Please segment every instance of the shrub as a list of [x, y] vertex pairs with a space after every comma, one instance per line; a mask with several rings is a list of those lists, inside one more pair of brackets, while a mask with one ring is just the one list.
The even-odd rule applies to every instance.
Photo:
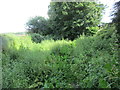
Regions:
[[40, 34], [34, 33], [32, 34], [30, 34], [32, 38], [32, 41], [36, 43], [41, 43], [41, 41], [45, 40], [49, 40], [53, 38], [50, 36], [44, 36]]

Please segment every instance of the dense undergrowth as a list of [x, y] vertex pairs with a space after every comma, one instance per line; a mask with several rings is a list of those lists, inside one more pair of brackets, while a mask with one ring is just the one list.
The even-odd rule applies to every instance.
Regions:
[[3, 80], [3, 88], [120, 88], [120, 80], [119, 75], [120, 77], [118, 57], [117, 46], [118, 45], [114, 42], [117, 40], [115, 32], [112, 30], [103, 30], [102, 32], [98, 32], [96, 35], [87, 37], [83, 35], [79, 38], [73, 41], [61, 40], [53, 41], [55, 40], [45, 40], [40, 43], [35, 43], [31, 41], [31, 37], [29, 36], [22, 37], [18, 37], [14, 35], [1, 35], [2, 41], [2, 50], [3, 50], [2, 54]]

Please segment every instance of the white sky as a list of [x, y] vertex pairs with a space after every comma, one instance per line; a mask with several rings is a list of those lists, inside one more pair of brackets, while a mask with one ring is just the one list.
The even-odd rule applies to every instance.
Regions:
[[110, 17], [111, 12], [113, 11], [113, 7], [115, 2], [120, 1], [120, 0], [100, 0], [103, 4], [107, 6], [107, 8], [105, 10], [105, 14], [103, 16], [102, 22], [103, 22], [107, 23], [112, 21], [111, 18], [113, 17]]
[[[25, 24], [29, 19], [31, 17], [38, 16], [49, 17], [47, 16], [48, 6], [50, 2], [50, 0], [1, 0], [0, 3], [0, 33], [13, 32], [24, 32], [25, 30]], [[108, 17], [110, 12], [110, 8], [108, 8], [106, 14], [105, 13], [103, 20], [101, 21], [106, 22], [110, 22], [110, 18]], [[101, 2], [104, 2], [102, 3], [109, 5], [107, 6], [111, 6], [113, 5], [115, 1], [119, 1], [117, 0], [101, 0]]]

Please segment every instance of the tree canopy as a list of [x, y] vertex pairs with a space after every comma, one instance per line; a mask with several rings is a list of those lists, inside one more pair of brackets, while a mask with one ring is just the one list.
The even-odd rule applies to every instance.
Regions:
[[46, 33], [48, 29], [47, 23], [48, 23], [46, 19], [45, 18], [40, 16], [36, 16], [36, 17], [31, 18], [26, 24], [27, 27], [26, 27], [29, 32], [43, 34], [41, 35], [46, 35]]
[[50, 35], [56, 38], [57, 39], [62, 39], [62, 38], [66, 39], [73, 40], [80, 36], [82, 34], [89, 36], [87, 35], [92, 35], [96, 33], [98, 29], [98, 26], [100, 22], [102, 15], [102, 11], [104, 8], [102, 4], [100, 4], [93, 2], [51, 2], [49, 6], [48, 14], [49, 18], [50, 19], [45, 19], [44, 17], [38, 16], [35, 17], [30, 19], [27, 23], [27, 30], [31, 31], [29, 32], [38, 33], [44, 35]]
[[101, 17], [102, 15], [101, 14], [103, 9], [103, 5], [102, 4], [98, 4], [94, 2], [51, 2], [50, 4], [48, 13], [51, 25], [51, 30], [53, 35], [55, 35], [60, 38], [65, 38], [65, 39], [67, 38], [71, 40], [75, 39], [76, 38], [80, 35], [84, 33], [86, 35], [91, 35], [95, 33], [98, 29], [97, 25], [100, 23]]
[[[117, 32], [118, 42], [119, 44], [120, 42], [120, 1], [119, 1], [115, 3], [114, 8], [114, 12], [115, 10], [114, 14], [113, 23], [115, 23]], [[120, 48], [120, 45], [119, 46]]]

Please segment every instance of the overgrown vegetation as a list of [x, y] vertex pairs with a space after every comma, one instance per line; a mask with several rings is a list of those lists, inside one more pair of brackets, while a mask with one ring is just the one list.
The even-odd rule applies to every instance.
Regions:
[[[105, 32], [102, 30], [96, 35], [87, 37], [83, 35], [79, 38], [73, 41], [59, 40], [56, 41], [52, 40], [45, 40], [40, 43], [37, 44], [31, 41], [31, 38], [28, 36], [24, 37], [19, 37], [12, 35], [2, 35], [3, 41], [2, 65], [3, 67], [3, 88], [120, 88], [119, 68], [117, 48], [117, 44], [114, 42], [117, 40], [116, 35], [114, 29], [110, 29]], [[103, 34], [101, 33], [104, 32]]]
[[[50, 17], [50, 21], [48, 19], [48, 23], [43, 17], [35, 17], [35, 19], [31, 19], [28, 23], [29, 27], [28, 27], [30, 31], [29, 34], [23, 37], [10, 34], [4, 34], [0, 35], [0, 37], [2, 40], [2, 64], [3, 70], [2, 68], [3, 82], [3, 88], [41, 88], [39, 89], [46, 88], [111, 88], [120, 89], [120, 70], [119, 51], [118, 53], [119, 46], [118, 39], [119, 41], [118, 34], [118, 28], [116, 32], [116, 27], [117, 27], [115, 23], [104, 24], [99, 28], [98, 25], [100, 18], [100, 13], [102, 9], [98, 4], [94, 3], [86, 3], [88, 4], [82, 3], [52, 3], [50, 10], [53, 10]], [[81, 9], [77, 11], [77, 9], [68, 14], [69, 8], [72, 8], [72, 6], [76, 7]], [[76, 13], [80, 13], [81, 17], [85, 15], [86, 15], [84, 19], [79, 20], [79, 19]], [[96, 17], [92, 16], [95, 11], [90, 11], [91, 13], [89, 14], [89, 9], [95, 9], [96, 15]], [[75, 20], [76, 20], [74, 26], [70, 24]], [[67, 18], [71, 18], [70, 22], [66, 20]], [[62, 5], [65, 11], [62, 12]], [[92, 8], [95, 4], [97, 8]], [[66, 21], [62, 24], [65, 17]], [[87, 16], [90, 19], [87, 22]], [[45, 29], [44, 25], [47, 25]], [[56, 7], [60, 5], [61, 7]], [[75, 14], [75, 19], [74, 16], [73, 14]], [[52, 21], [51, 25], [49, 24]], [[82, 20], [84, 23], [82, 24]], [[49, 33], [55, 34], [53, 35]], [[58, 16], [55, 15], [58, 14]], [[81, 7], [86, 7], [84, 8]], [[70, 27], [75, 27], [73, 28]]]

